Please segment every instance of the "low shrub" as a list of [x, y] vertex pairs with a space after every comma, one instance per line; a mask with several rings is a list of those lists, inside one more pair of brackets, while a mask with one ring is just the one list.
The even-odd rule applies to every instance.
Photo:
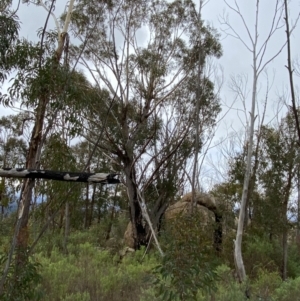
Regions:
[[[110, 252], [97, 248], [89, 243], [86, 243], [75, 246], [71, 244], [69, 248], [70, 252], [67, 256], [60, 253], [57, 249], [52, 251], [50, 258], [38, 256], [43, 267], [41, 270], [43, 281], [41, 286], [45, 294], [44, 301], [79, 300], [88, 301], [121, 300], [139, 300], [142, 288], [146, 288], [150, 272], [157, 263], [155, 256], [145, 256], [142, 265], [140, 262], [142, 251], [126, 255], [121, 262], [114, 257]], [[76, 248], [76, 252], [72, 251]]]
[[275, 291], [273, 295], [273, 300], [276, 301], [299, 301], [300, 299], [300, 277], [299, 277], [295, 279], [290, 279], [282, 283]]

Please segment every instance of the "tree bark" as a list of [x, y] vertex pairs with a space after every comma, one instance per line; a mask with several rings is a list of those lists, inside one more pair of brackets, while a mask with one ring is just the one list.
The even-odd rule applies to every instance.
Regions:
[[0, 171], [0, 177], [16, 178], [37, 179], [44, 179], [61, 181], [72, 182], [98, 183], [103, 184], [116, 184], [121, 182], [117, 179], [114, 178], [118, 175], [117, 174], [101, 173], [95, 173], [73, 172], [64, 172], [47, 170], [29, 169], [2, 168]]
[[93, 219], [94, 208], [95, 204], [95, 198], [96, 186], [94, 183], [93, 188], [93, 190], [91, 200], [89, 214], [88, 227], [90, 227], [92, 223]]
[[138, 200], [138, 196], [136, 184], [135, 173], [131, 167], [133, 162], [129, 161], [124, 168], [126, 179], [126, 184], [129, 201], [129, 205], [130, 219], [132, 223], [133, 236], [134, 242], [134, 247], [137, 251], [142, 245], [147, 246], [147, 235], [146, 228], [143, 224], [143, 218], [142, 211], [139, 204]]
[[[296, 104], [296, 99], [294, 85], [293, 74], [292, 59], [291, 48], [291, 44], [290, 37], [291, 33], [289, 25], [289, 21], [288, 6], [287, 0], [284, 0], [285, 16], [286, 33], [287, 37], [287, 59], [288, 65], [286, 66], [288, 70], [290, 87], [292, 106], [292, 110], [294, 115], [298, 140], [299, 145], [300, 143], [300, 126], [298, 110]], [[300, 250], [300, 175], [299, 166], [298, 169], [298, 180], [297, 178], [298, 184], [298, 202], [297, 227], [296, 240], [299, 248]]]
[[[32, 191], [34, 187], [34, 178], [29, 178], [25, 176], [26, 179], [23, 184], [21, 192], [20, 202], [18, 210], [18, 219], [15, 227], [15, 231], [6, 265], [4, 269], [0, 284], [0, 295], [2, 292], [3, 288], [13, 256], [15, 248], [17, 248], [16, 261], [16, 278], [19, 270], [26, 264], [28, 257], [28, 240], [29, 236], [28, 225], [30, 204], [32, 199]], [[26, 167], [28, 170], [32, 169], [36, 169], [39, 167], [40, 153], [43, 141], [42, 137], [44, 122], [47, 106], [50, 100], [47, 89], [46, 87], [38, 98], [38, 104], [35, 110], [35, 120], [30, 140], [28, 153], [26, 161]], [[54, 79], [55, 77], [55, 73], [60, 61], [64, 48], [65, 40], [68, 35], [67, 33], [73, 7], [74, 0], [71, 0], [68, 9], [66, 16], [66, 21], [64, 25], [63, 31], [58, 38], [58, 46], [53, 57], [52, 68]], [[45, 29], [54, 1], [48, 15], [44, 29]]]
[[288, 232], [285, 225], [282, 235], [282, 248], [283, 252], [282, 256], [282, 279], [284, 282], [287, 278], [287, 269], [288, 251], [288, 245], [287, 240], [288, 236]]
[[84, 229], [87, 229], [88, 228], [89, 212], [89, 184], [86, 185], [86, 189], [85, 206], [85, 211], [84, 215], [85, 213], [84, 222]]
[[300, 252], [300, 167], [298, 163], [297, 172], [297, 195], [297, 224], [296, 241], [297, 245]]
[[298, 141], [300, 144], [300, 125], [297, 107], [296, 106], [296, 99], [294, 86], [293, 77], [292, 57], [291, 53], [291, 49], [290, 34], [291, 34], [289, 26], [288, 9], [288, 7], [287, 0], [284, 0], [285, 16], [286, 31], [287, 39], [287, 60], [288, 64], [287, 67], [289, 75], [290, 87], [292, 105], [292, 109], [295, 119], [297, 135], [298, 135]]
[[68, 238], [69, 234], [70, 222], [69, 205], [69, 204], [68, 200], [65, 205], [65, 228], [64, 239], [63, 246], [65, 255], [66, 254], [68, 253], [67, 246]]

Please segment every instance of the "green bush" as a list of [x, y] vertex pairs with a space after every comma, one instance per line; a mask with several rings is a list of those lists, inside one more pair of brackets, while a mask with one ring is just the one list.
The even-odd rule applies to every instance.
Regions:
[[299, 301], [300, 299], [300, 277], [299, 277], [295, 279], [290, 279], [284, 282], [282, 282], [281, 286], [276, 289], [273, 296], [273, 300], [276, 301]]
[[181, 215], [172, 221], [169, 221], [165, 231], [163, 247], [166, 251], [161, 263], [155, 270], [156, 276], [157, 298], [164, 300], [196, 300], [199, 289], [209, 290], [214, 289], [216, 275], [214, 271], [216, 264], [216, 255], [213, 248], [213, 226], [209, 224], [205, 226], [200, 222], [203, 218], [202, 213], [195, 213], [192, 215]]
[[243, 256], [244, 261], [246, 269], [248, 276], [252, 279], [258, 277], [258, 272], [262, 269], [266, 271], [273, 272], [278, 272], [280, 264], [281, 257], [280, 252], [280, 248], [277, 242], [271, 241], [266, 237], [252, 236], [253, 237], [245, 236], [245, 240], [244, 244], [245, 244]]
[[272, 296], [274, 293], [275, 289], [276, 289], [281, 286], [282, 281], [280, 275], [276, 272], [268, 272], [262, 269], [258, 269], [258, 275], [256, 279], [252, 281], [251, 290], [251, 295], [256, 296], [258, 299], [263, 300], [271, 300]]
[[[3, 288], [3, 290], [0, 296], [0, 300], [5, 301], [37, 301], [42, 300], [42, 291], [38, 287], [41, 282], [41, 276], [38, 271], [40, 264], [32, 257], [30, 257], [27, 262], [25, 262], [21, 269], [19, 267], [16, 271], [15, 265], [16, 266], [15, 258], [13, 258]], [[7, 261], [7, 256], [0, 253], [0, 266], [2, 271]]]
[[217, 267], [216, 272], [218, 281], [216, 283], [216, 288], [215, 292], [211, 292], [200, 291], [198, 292], [197, 301], [205, 301], [209, 300], [222, 301], [240, 301], [245, 299], [245, 289], [246, 289], [245, 285], [241, 285], [235, 280], [233, 276], [232, 271], [229, 267], [225, 265], [220, 265], [222, 266]]
[[295, 278], [300, 276], [300, 257], [299, 246], [296, 244], [290, 244], [288, 248], [288, 256], [287, 273], [289, 278]]
[[[142, 255], [142, 251], [126, 255], [121, 262], [115, 259], [113, 255], [107, 251], [101, 250], [89, 243], [85, 243], [76, 246], [72, 245], [69, 246], [70, 253], [66, 256], [62, 254], [55, 248], [48, 259], [41, 254], [38, 256], [43, 268], [40, 270], [43, 278], [42, 287], [45, 294], [44, 301], [79, 300], [85, 301], [88, 300], [92, 301], [111, 300], [139, 300], [139, 296], [141, 292], [141, 288], [145, 288], [147, 284], [146, 280], [151, 270], [157, 263], [155, 256], [146, 256], [142, 264], [139, 262]], [[75, 248], [76, 252], [73, 252]]]

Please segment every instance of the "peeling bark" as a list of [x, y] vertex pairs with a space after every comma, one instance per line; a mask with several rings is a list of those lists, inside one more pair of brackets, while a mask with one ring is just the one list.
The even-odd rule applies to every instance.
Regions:
[[9, 168], [2, 168], [0, 171], [0, 177], [15, 178], [38, 179], [44, 179], [61, 181], [70, 182], [81, 182], [90, 183], [111, 184], [115, 184], [120, 183], [119, 179], [116, 179], [117, 174], [101, 173], [95, 173], [73, 172], [65, 172], [46, 170], [31, 169]]

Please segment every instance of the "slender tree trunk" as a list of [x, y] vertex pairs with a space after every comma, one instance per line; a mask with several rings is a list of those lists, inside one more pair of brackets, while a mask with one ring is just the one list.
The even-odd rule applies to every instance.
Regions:
[[283, 225], [282, 240], [282, 280], [286, 281], [287, 277], [287, 271], [288, 251], [288, 221], [287, 217], [288, 207], [288, 202], [289, 200], [292, 187], [292, 181], [294, 176], [294, 172], [293, 171], [294, 167], [292, 163], [289, 166], [287, 184], [285, 188], [285, 193], [283, 202], [282, 207], [282, 221]]
[[283, 253], [282, 262], [282, 279], [283, 281], [287, 280], [287, 270], [288, 252], [288, 232], [286, 227], [285, 225], [282, 235], [282, 249]]
[[65, 228], [64, 239], [63, 243], [64, 253], [66, 254], [68, 253], [67, 249], [67, 245], [69, 233], [70, 227], [70, 221], [69, 202], [67, 201], [65, 205]]
[[300, 125], [297, 107], [296, 104], [296, 99], [294, 86], [293, 77], [292, 56], [291, 51], [291, 47], [290, 34], [291, 34], [289, 26], [289, 22], [288, 7], [287, 0], [284, 0], [285, 12], [286, 36], [287, 34], [287, 63], [288, 63], [287, 67], [289, 75], [290, 89], [292, 104], [292, 110], [295, 118], [296, 128], [299, 144], [300, 142]]
[[[59, 230], [63, 229], [64, 224], [65, 212], [65, 207], [62, 206], [60, 209], [60, 216], [59, 220], [58, 225]], [[54, 220], [53, 222], [53, 231], [54, 229]], [[51, 212], [51, 216], [53, 216], [53, 212]]]
[[[27, 254], [29, 233], [28, 226], [30, 203], [32, 199], [32, 193], [34, 186], [34, 179], [26, 179], [23, 184], [21, 192], [20, 202], [18, 210], [18, 219], [15, 228], [15, 233], [13, 238], [9, 255], [0, 283], [0, 295], [2, 292], [4, 283], [8, 274], [9, 268], [15, 248], [17, 248], [16, 263], [16, 276], [20, 268], [21, 270], [28, 258]], [[35, 111], [35, 121], [30, 141], [26, 164], [26, 169], [37, 169], [39, 166], [40, 154], [39, 150], [41, 149], [42, 137], [46, 109], [49, 101], [48, 92], [44, 89], [43, 94], [40, 96], [37, 107]], [[71, 16], [74, 0], [71, 0], [68, 9], [64, 26], [63, 31], [58, 38], [58, 45], [53, 58], [53, 74], [55, 77], [55, 71], [60, 61], [63, 51]], [[52, 2], [51, 10], [53, 5], [54, 2]]]
[[[250, 217], [250, 209], [251, 211], [250, 205], [251, 195], [252, 197], [254, 191], [256, 180], [256, 175], [259, 165], [259, 157], [258, 159], [259, 152], [259, 148], [261, 136], [260, 132], [259, 134], [258, 132], [257, 143], [254, 154], [254, 165], [252, 170], [251, 175], [249, 182], [249, 188], [248, 190], [245, 208], [246, 216], [245, 214], [244, 228], [245, 230], [248, 226]], [[263, 124], [264, 116], [264, 114], [262, 120], [261, 126]]]
[[84, 227], [86, 230], [89, 226], [88, 227], [89, 219], [89, 185], [87, 182], [86, 189], [85, 206], [85, 210], [84, 223]]
[[257, 93], [257, 82], [258, 78], [257, 59], [256, 49], [257, 45], [258, 33], [258, 20], [259, 0], [256, 3], [256, 13], [255, 32], [255, 36], [252, 43], [252, 53], [253, 61], [252, 59], [253, 67], [252, 65], [253, 75], [252, 98], [251, 104], [250, 125], [247, 131], [247, 143], [248, 147], [247, 151], [246, 170], [244, 177], [243, 189], [242, 196], [241, 205], [239, 214], [239, 218], [235, 243], [234, 256], [238, 277], [240, 282], [244, 282], [246, 279], [246, 273], [242, 255], [242, 245], [243, 231], [245, 219], [247, 199], [248, 197], [249, 183], [251, 175], [251, 162], [253, 150], [254, 129], [255, 117], [255, 112]]
[[[199, 127], [200, 127], [199, 115], [200, 111], [201, 96], [201, 85], [202, 67], [201, 58], [202, 60], [202, 55], [201, 50], [200, 50], [198, 58], [197, 83], [196, 97], [195, 120], [196, 135], [195, 140], [194, 161], [193, 165], [192, 182], [192, 192], [191, 209], [191, 213], [193, 213], [194, 209], [196, 206], [196, 177], [199, 176], [198, 173], [198, 159], [200, 148], [200, 131]], [[199, 27], [201, 26], [201, 16], [202, 0], [200, 0], [200, 4], [199, 13], [198, 15], [195, 10], [195, 12], [197, 15]], [[199, 32], [200, 38], [199, 37], [200, 44], [198, 49], [202, 49], [201, 46], [201, 28], [199, 28]]]
[[237, 231], [234, 252], [234, 257], [237, 273], [240, 281], [243, 282], [246, 280], [246, 273], [242, 256], [242, 239], [245, 219], [247, 198], [249, 189], [249, 183], [251, 175], [251, 168], [253, 148], [254, 125], [256, 116], [255, 115], [255, 110], [257, 95], [257, 82], [260, 74], [273, 59], [278, 56], [282, 49], [282, 48], [270, 58], [266, 60], [264, 60], [268, 44], [275, 31], [277, 31], [280, 27], [278, 26], [281, 16], [282, 8], [278, 0], [275, 3], [275, 12], [267, 38], [258, 47], [258, 39], [259, 7], [260, 1], [256, 0], [256, 6], [254, 28], [254, 32], [252, 36], [250, 27], [247, 24], [244, 17], [241, 13], [238, 1], [234, 1], [234, 5], [231, 5], [224, 1], [229, 8], [236, 13], [237, 16], [243, 25], [243, 29], [247, 31], [247, 39], [242, 39], [239, 33], [229, 23], [226, 17], [223, 18], [224, 22], [229, 28], [231, 31], [231, 35], [240, 40], [247, 49], [252, 54], [252, 68], [253, 72], [252, 95], [250, 118], [250, 126], [247, 125], [247, 150], [248, 148], [246, 163], [246, 171], [244, 177], [243, 190]]
[[244, 180], [242, 197], [239, 218], [237, 231], [235, 243], [235, 249], [234, 254], [237, 271], [239, 278], [240, 282], [244, 282], [246, 279], [246, 273], [243, 261], [242, 254], [242, 240], [244, 224], [247, 199], [248, 195], [249, 183], [251, 175], [251, 161], [253, 149], [254, 126], [255, 120], [255, 110], [256, 102], [257, 84], [256, 61], [256, 54], [254, 50], [253, 57], [253, 79], [252, 96], [252, 100], [250, 127], [248, 130], [248, 146], [247, 157], [246, 170]]
[[282, 278], [283, 281], [287, 280], [287, 272], [288, 252], [288, 224], [287, 215], [288, 201], [290, 194], [291, 180], [290, 178], [287, 189], [287, 194], [285, 197], [284, 203], [282, 209], [282, 221], [283, 225], [282, 240], [282, 266], [281, 270]]
[[[25, 255], [28, 244], [29, 233], [28, 232], [28, 223], [30, 204], [32, 197], [32, 192], [34, 185], [34, 179], [29, 179], [24, 181], [18, 215], [20, 226], [17, 236], [17, 241], [16, 246], [18, 250], [18, 254], [17, 259], [18, 265], [22, 266], [24, 260], [26, 261], [27, 256]], [[42, 96], [36, 110], [36, 117], [35, 122], [30, 141], [29, 148], [26, 165], [26, 169], [37, 169], [40, 163], [40, 158], [37, 157], [40, 146], [42, 139], [43, 128], [45, 115], [47, 106], [49, 101], [48, 94], [45, 90]], [[57, 50], [55, 54], [56, 61], [54, 61], [54, 64], [58, 65], [62, 55], [64, 42], [66, 37], [67, 33], [62, 33]], [[53, 72], [55, 72], [55, 66], [53, 66]]]
[[115, 211], [116, 199], [114, 199], [113, 208], [112, 206], [110, 217], [109, 223], [106, 235], [106, 239], [107, 241], [110, 237], [111, 232], [113, 223], [113, 220], [115, 215]]
[[[296, 100], [293, 75], [292, 59], [291, 48], [291, 44], [290, 37], [291, 33], [289, 25], [288, 2], [287, 0], [284, 0], [285, 16], [285, 20], [287, 40], [287, 68], [289, 76], [290, 89], [292, 105], [292, 110], [294, 115], [295, 121], [295, 125], [297, 133], [298, 139], [298, 143], [300, 143], [300, 129], [299, 114], [298, 109], [296, 105]], [[300, 170], [298, 165], [297, 178], [298, 200], [297, 229], [296, 240], [300, 251]]]
[[299, 251], [300, 249], [300, 167], [298, 163], [297, 172], [297, 205], [297, 227], [296, 238], [296, 242], [298, 246]]
[[95, 202], [95, 198], [96, 186], [97, 185], [93, 184], [93, 190], [91, 199], [90, 208], [89, 219], [88, 226], [90, 227], [92, 224], [94, 212]]

